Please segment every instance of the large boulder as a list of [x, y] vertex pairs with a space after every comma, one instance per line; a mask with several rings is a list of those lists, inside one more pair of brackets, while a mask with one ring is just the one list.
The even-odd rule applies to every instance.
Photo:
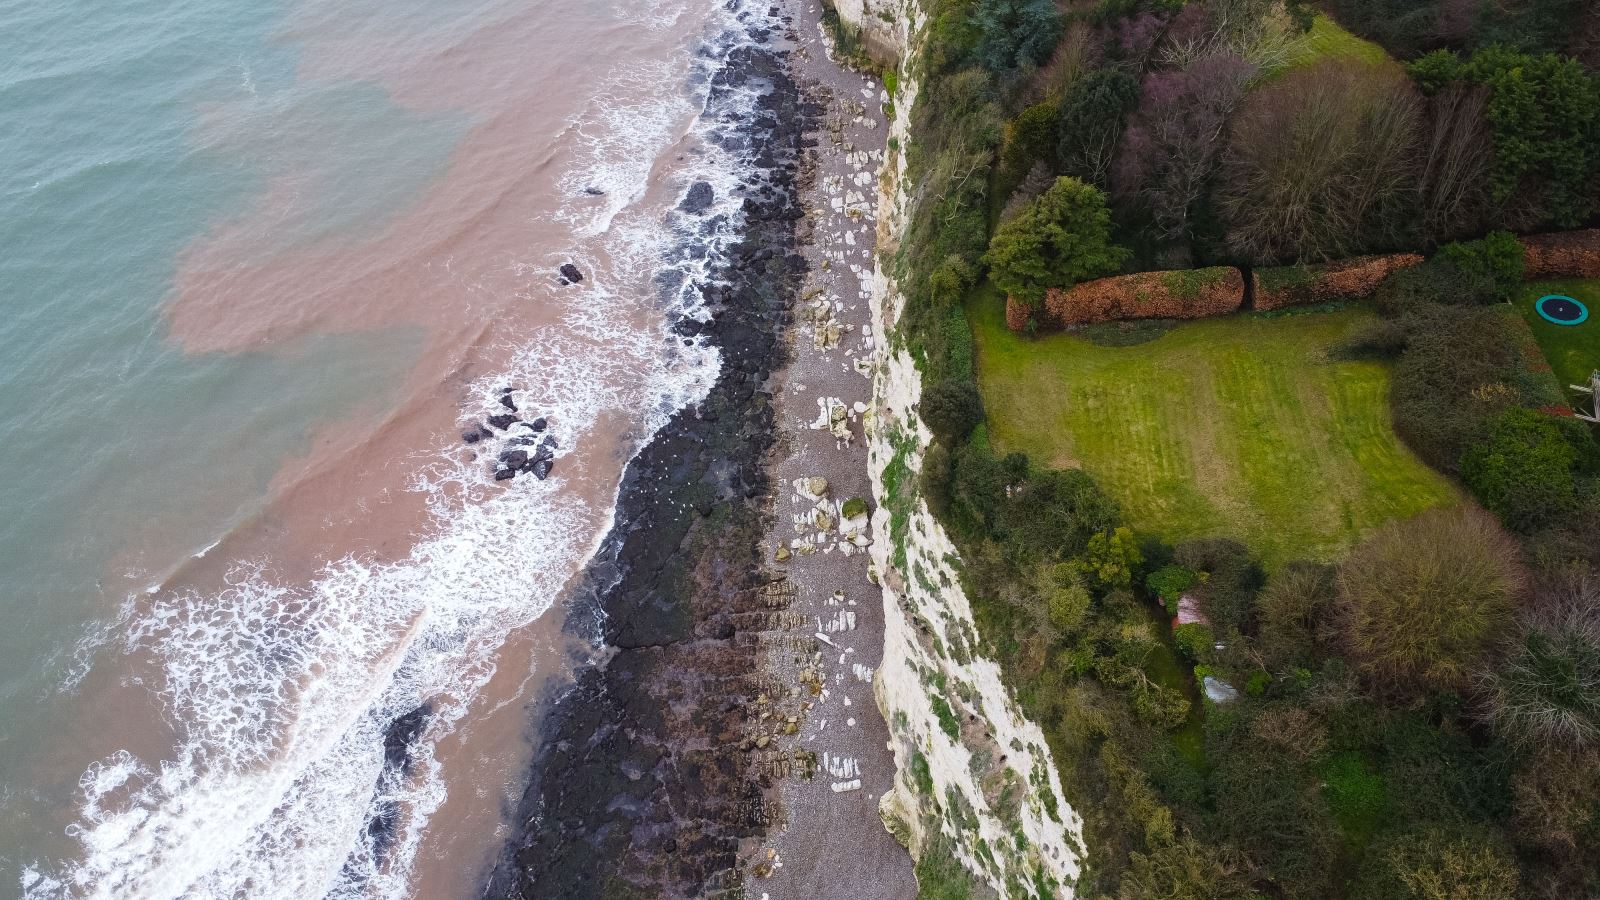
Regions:
[[679, 207], [682, 211], [692, 214], [700, 214], [710, 208], [714, 201], [714, 192], [712, 186], [706, 181], [697, 181], [691, 186]]

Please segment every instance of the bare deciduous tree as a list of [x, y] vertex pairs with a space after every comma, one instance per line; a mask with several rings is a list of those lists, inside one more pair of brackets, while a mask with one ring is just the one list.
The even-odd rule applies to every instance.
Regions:
[[1139, 110], [1125, 133], [1112, 184], [1114, 193], [1124, 198], [1137, 196], [1150, 213], [1160, 237], [1171, 241], [1191, 236], [1192, 211], [1205, 192], [1216, 168], [1229, 120], [1257, 69], [1233, 53], [1197, 58], [1181, 71], [1153, 73], [1145, 78]]
[[1329, 61], [1290, 73], [1248, 97], [1234, 121], [1223, 163], [1219, 204], [1230, 249], [1255, 263], [1332, 259], [1350, 255], [1393, 240], [1415, 215], [1417, 188], [1416, 167], [1422, 108], [1420, 96], [1401, 71], [1352, 62]]
[[1429, 242], [1441, 242], [1481, 231], [1484, 222], [1487, 174], [1493, 158], [1493, 144], [1483, 115], [1489, 91], [1481, 86], [1457, 84], [1443, 89], [1429, 99], [1427, 141], [1421, 157], [1420, 188], [1423, 233]]

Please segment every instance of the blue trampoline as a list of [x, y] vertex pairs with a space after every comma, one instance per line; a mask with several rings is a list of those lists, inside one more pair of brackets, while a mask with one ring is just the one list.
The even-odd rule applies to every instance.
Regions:
[[1535, 304], [1535, 309], [1540, 317], [1551, 323], [1562, 326], [1572, 326], [1580, 324], [1587, 320], [1589, 312], [1586, 306], [1576, 299], [1565, 295], [1552, 294], [1541, 297]]

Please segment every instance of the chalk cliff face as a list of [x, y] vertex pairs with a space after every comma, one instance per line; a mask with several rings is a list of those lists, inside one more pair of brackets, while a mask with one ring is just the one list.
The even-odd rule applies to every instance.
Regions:
[[890, 65], [904, 56], [904, 49], [909, 46], [907, 26], [912, 16], [919, 13], [914, 0], [827, 0], [839, 15], [841, 22], [851, 29], [868, 55], [878, 63]]
[[[984, 884], [1002, 896], [1036, 894], [1048, 883], [1056, 896], [1071, 897], [1082, 859], [1080, 818], [1067, 804], [1043, 734], [1022, 712], [1003, 684], [999, 664], [984, 656], [970, 606], [956, 570], [957, 550], [921, 498], [918, 475], [930, 433], [916, 414], [921, 379], [911, 356], [891, 340], [876, 364], [873, 407], [866, 428], [876, 509], [872, 555], [884, 589], [885, 643], [883, 662], [875, 677], [875, 695], [890, 729], [897, 770], [894, 789], [881, 799], [884, 818], [918, 858], [938, 842]], [[908, 217], [903, 149], [919, 87], [913, 73], [902, 68], [891, 127], [891, 150], [879, 178], [878, 253], [872, 293], [874, 320], [881, 333], [893, 335], [904, 301], [884, 264], [897, 247]], [[914, 0], [836, 0], [842, 24], [893, 55], [886, 64], [908, 58], [924, 15]]]

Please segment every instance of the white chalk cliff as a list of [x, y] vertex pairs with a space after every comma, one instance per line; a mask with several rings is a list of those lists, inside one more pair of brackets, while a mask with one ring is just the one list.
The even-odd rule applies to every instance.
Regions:
[[[1067, 804], [1042, 730], [1028, 720], [1003, 683], [999, 664], [985, 656], [956, 567], [957, 550], [921, 498], [917, 475], [930, 434], [916, 413], [921, 380], [912, 357], [895, 341], [881, 342], [874, 374], [874, 401], [865, 425], [876, 506], [871, 553], [883, 587], [885, 638], [883, 662], [875, 676], [875, 695], [890, 730], [897, 771], [894, 790], [881, 799], [884, 818], [918, 858], [939, 834], [979, 884], [988, 884], [999, 896], [1035, 895], [1041, 870], [1059, 897], [1070, 897], [1081, 866], [1081, 819]], [[892, 149], [907, 145], [909, 120], [919, 90], [913, 73], [902, 64], [891, 129], [891, 148], [879, 177], [878, 252], [872, 282], [873, 320], [881, 334], [893, 334], [904, 301], [883, 262], [897, 247], [909, 217], [904, 154]], [[925, 17], [915, 0], [834, 0], [842, 23], [880, 63], [909, 59]]]

